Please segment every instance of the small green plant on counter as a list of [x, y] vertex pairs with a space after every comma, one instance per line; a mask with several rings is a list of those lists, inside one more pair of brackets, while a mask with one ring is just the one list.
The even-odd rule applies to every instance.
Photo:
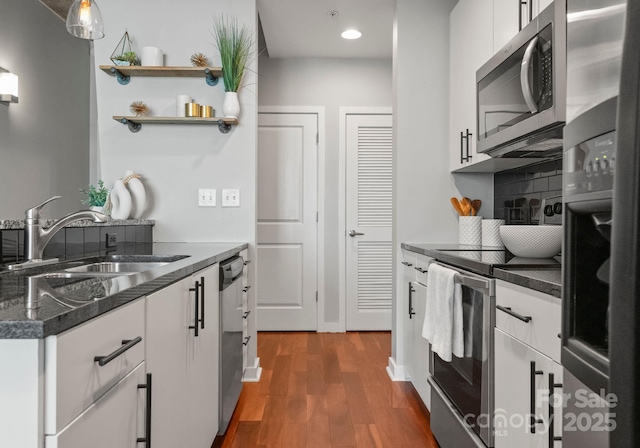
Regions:
[[104, 182], [102, 180], [98, 180], [98, 186], [90, 185], [88, 190], [80, 189], [80, 192], [86, 195], [88, 197], [82, 201], [83, 204], [93, 207], [103, 207], [106, 203], [109, 192], [109, 190], [104, 186]]
[[113, 58], [114, 61], [118, 61], [127, 62], [132, 66], [140, 65], [140, 61], [135, 51], [128, 51], [114, 57]]

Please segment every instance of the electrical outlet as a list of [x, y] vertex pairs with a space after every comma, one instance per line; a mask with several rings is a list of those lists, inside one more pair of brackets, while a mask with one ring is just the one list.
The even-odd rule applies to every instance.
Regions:
[[240, 207], [240, 190], [236, 189], [223, 189], [222, 194], [222, 207]]
[[198, 206], [203, 207], [216, 207], [216, 189], [210, 189], [200, 188], [198, 191]]
[[106, 247], [116, 247], [117, 245], [117, 233], [107, 233], [106, 236]]

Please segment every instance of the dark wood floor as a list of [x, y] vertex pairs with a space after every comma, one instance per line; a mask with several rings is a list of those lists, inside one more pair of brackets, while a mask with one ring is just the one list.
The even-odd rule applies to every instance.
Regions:
[[319, 333], [261, 333], [258, 337], [258, 352], [263, 370], [260, 383], [244, 383], [240, 399], [225, 437], [215, 440], [214, 447], [262, 448], [273, 447], [360, 447], [438, 447], [429, 427], [429, 414], [409, 382], [392, 382], [385, 371], [391, 351], [391, 337], [389, 332], [353, 332], [337, 334]]

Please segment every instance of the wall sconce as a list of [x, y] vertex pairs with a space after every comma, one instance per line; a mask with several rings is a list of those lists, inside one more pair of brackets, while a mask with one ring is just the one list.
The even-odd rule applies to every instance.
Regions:
[[0, 103], [8, 106], [9, 104], [14, 103], [18, 103], [18, 77], [7, 70], [0, 67]]
[[91, 40], [104, 38], [104, 28], [102, 16], [97, 4], [94, 0], [74, 0], [69, 9], [66, 21], [66, 27], [68, 32], [72, 35], [78, 38]]

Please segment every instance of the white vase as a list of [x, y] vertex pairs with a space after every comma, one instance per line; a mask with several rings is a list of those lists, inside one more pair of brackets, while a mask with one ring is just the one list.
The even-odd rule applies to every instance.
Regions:
[[104, 206], [90, 206], [90, 210], [100, 213], [105, 213], [104, 208]]
[[501, 240], [500, 233], [500, 226], [504, 225], [505, 221], [501, 219], [483, 219], [482, 224], [482, 244], [483, 246], [504, 248], [504, 245]]
[[459, 244], [462, 245], [481, 246], [482, 242], [482, 216], [459, 216]]
[[132, 204], [132, 200], [131, 195], [121, 179], [115, 181], [113, 189], [111, 191], [110, 196], [112, 207], [111, 216], [115, 219], [128, 219], [131, 212]]
[[[127, 187], [131, 196], [132, 202], [130, 217], [134, 219], [140, 219], [146, 208], [146, 190], [140, 179], [133, 177], [127, 182]], [[125, 171], [125, 177], [132, 175], [134, 171]]]
[[238, 118], [240, 110], [240, 106], [239, 101], [237, 96], [237, 92], [225, 92], [225, 95], [223, 103], [223, 108], [222, 108], [224, 116], [230, 118]]

